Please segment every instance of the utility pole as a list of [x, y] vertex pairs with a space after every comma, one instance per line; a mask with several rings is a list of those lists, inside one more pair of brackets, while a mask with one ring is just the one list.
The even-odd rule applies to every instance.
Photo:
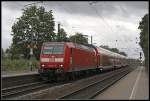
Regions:
[[92, 34], [91, 36], [91, 46], [92, 44]]
[[60, 23], [58, 23], [58, 29], [57, 40], [59, 43], [60, 39]]

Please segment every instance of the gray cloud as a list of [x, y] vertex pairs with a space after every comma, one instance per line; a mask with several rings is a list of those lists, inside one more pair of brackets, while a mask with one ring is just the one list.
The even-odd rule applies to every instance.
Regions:
[[[71, 14], [76, 14], [90, 16], [97, 16], [97, 14], [95, 14], [95, 12], [93, 8], [96, 8], [99, 13], [105, 17], [110, 16], [117, 14], [126, 13], [128, 12], [130, 14], [122, 14], [125, 15], [129, 15], [127, 16], [134, 15], [139, 15], [143, 14], [143, 10], [147, 9], [148, 12], [148, 2], [136, 2], [138, 1], [132, 2], [100, 2], [92, 2], [92, 5], [89, 4], [91, 4], [90, 0], [89, 2], [85, 2], [77, 1], [79, 2], [71, 1], [62, 1], [64, 2], [56, 1], [57, 2], [51, 1], [38, 2], [40, 1], [36, 2], [38, 5], [43, 5], [48, 9], [52, 9], [59, 10], [59, 11]], [[34, 2], [29, 2], [23, 1], [21, 2], [15, 1], [13, 2], [3, 2], [2, 5], [3, 7], [7, 7], [9, 9], [19, 10], [23, 8], [26, 5]], [[120, 11], [121, 9], [121, 13]]]
[[[133, 40], [135, 41], [134, 37], [139, 37], [139, 32], [137, 29], [138, 24], [142, 17], [147, 13], [148, 13], [148, 2], [139, 2], [135, 1], [129, 2], [107, 2], [109, 1], [103, 2], [85, 2], [77, 1], [79, 2], [71, 1], [67, 1], [63, 2], [59, 1], [55, 2], [54, 1], [48, 2], [50, 1], [45, 1], [42, 3], [38, 1], [37, 4], [45, 7], [47, 11], [49, 10], [53, 10], [54, 14], [55, 21], [60, 21], [62, 24], [62, 26], [69, 34], [76, 31], [82, 32], [89, 35], [92, 33], [93, 37], [95, 41], [99, 45], [103, 44], [107, 44], [111, 47], [115, 47], [115, 45], [114, 41], [116, 38], [120, 38], [121, 42], [118, 42], [118, 47], [121, 47], [124, 43], [124, 47], [128, 47], [128, 49], [134, 49], [139, 46], [132, 42], [129, 42], [129, 40]], [[3, 23], [2, 30], [2, 47], [6, 48], [10, 45], [11, 41], [11, 37], [10, 35], [11, 31], [11, 27], [17, 17], [21, 16], [22, 9], [27, 5], [35, 2], [31, 2], [23, 1], [24, 2], [12, 1], [14, 2], [8, 1], [10, 2], [2, 2], [2, 25]], [[119, 49], [123, 50], [129, 54], [129, 55], [134, 53], [134, 51], [123, 49], [121, 48]], [[78, 29], [74, 29], [71, 27], [79, 27]], [[114, 32], [110, 30], [110, 25]], [[6, 40], [10, 40], [8, 41], [6, 43]], [[91, 5], [89, 4], [94, 3]], [[141, 51], [140, 48], [139, 51]], [[117, 32], [118, 34], [115, 33]]]

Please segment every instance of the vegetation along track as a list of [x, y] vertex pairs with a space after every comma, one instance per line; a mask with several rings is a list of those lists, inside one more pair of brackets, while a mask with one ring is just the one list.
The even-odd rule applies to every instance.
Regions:
[[118, 71], [112, 75], [108, 75], [104, 78], [100, 80], [96, 81], [93, 83], [89, 84], [86, 86], [82, 87], [79, 89], [75, 91], [70, 91], [71, 93], [64, 95], [58, 98], [59, 99], [90, 99], [94, 98], [94, 97], [105, 89], [107, 88], [120, 79], [130, 72], [130, 71], [129, 69], [125, 69], [124, 71], [124, 69], [120, 72], [118, 72]]

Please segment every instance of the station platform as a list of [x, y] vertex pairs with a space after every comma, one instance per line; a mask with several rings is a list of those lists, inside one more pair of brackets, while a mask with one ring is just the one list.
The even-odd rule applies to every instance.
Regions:
[[13, 76], [26, 75], [34, 74], [38, 74], [38, 70], [35, 70], [31, 71], [27, 70], [25, 71], [1, 71], [1, 77], [8, 77]]
[[147, 75], [145, 68], [146, 67], [140, 66], [138, 67], [133, 71], [128, 74], [124, 77], [118, 81], [113, 85], [108, 88], [103, 92], [95, 97], [94, 99], [99, 100], [148, 100], [149, 98], [149, 75]]

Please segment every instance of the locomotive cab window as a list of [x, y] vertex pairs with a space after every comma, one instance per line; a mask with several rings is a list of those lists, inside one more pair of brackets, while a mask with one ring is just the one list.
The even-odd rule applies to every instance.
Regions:
[[63, 54], [64, 52], [64, 45], [58, 45], [56, 44], [50, 45], [51, 44], [43, 46], [42, 53], [43, 54]]

